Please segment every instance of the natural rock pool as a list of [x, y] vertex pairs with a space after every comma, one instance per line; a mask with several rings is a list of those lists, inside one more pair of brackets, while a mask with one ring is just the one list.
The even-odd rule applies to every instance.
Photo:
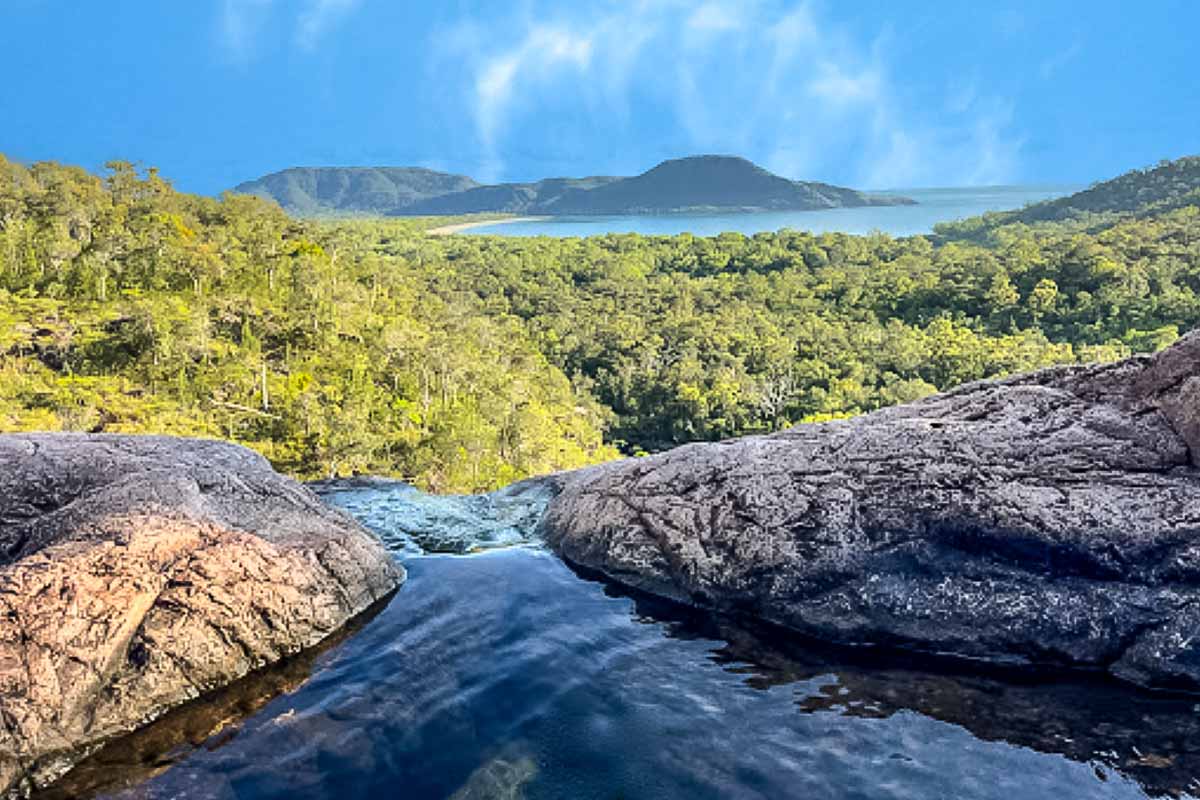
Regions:
[[1200, 790], [1200, 708], [1193, 699], [1155, 695], [1076, 675], [1036, 676], [800, 643], [756, 626], [681, 609], [578, 573], [538, 545], [532, 532], [547, 497], [535, 483], [483, 498], [430, 497], [396, 482], [344, 481], [317, 486], [324, 499], [349, 511], [378, 533], [409, 569], [409, 582], [356, 633], [322, 652], [245, 680], [206, 704], [190, 707], [95, 756], [46, 797], [173, 798], [598, 798], [1088, 798], [1184, 797]]

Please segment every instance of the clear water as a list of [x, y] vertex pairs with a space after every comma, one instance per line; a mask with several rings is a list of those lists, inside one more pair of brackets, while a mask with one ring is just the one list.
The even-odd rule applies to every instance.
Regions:
[[787, 228], [801, 231], [864, 234], [877, 231], [899, 236], [929, 233], [935, 224], [977, 215], [990, 211], [1008, 210], [1071, 193], [1082, 187], [1001, 186], [936, 189], [899, 189], [892, 192], [916, 200], [918, 205], [829, 209], [831, 210], [690, 215], [559, 217], [470, 228], [466, 233], [523, 236], [583, 237], [611, 233], [637, 233], [647, 235], [672, 235], [687, 232], [700, 236], [711, 236], [726, 232], [738, 232], [748, 235]]
[[1026, 799], [1185, 797], [1200, 773], [1200, 711], [1191, 700], [1150, 696], [1096, 680], [995, 675], [859, 651], [833, 650], [626, 592], [573, 570], [539, 546], [530, 533], [547, 497], [535, 484], [485, 498], [431, 498], [402, 485], [383, 482], [339, 482], [320, 486], [327, 499], [357, 515], [387, 541], [409, 568], [409, 582], [353, 636], [281, 678], [249, 684], [190, 723], [192, 745], [167, 745], [173, 733], [152, 727], [136, 746], [110, 747], [53, 797], [99, 796], [129, 800], [181, 799], [356, 798], [621, 798]]

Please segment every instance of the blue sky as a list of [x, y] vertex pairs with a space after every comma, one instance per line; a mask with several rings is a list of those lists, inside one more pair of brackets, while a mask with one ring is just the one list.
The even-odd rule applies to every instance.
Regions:
[[1191, 0], [974, 2], [967, 0], [811, 0], [805, 3], [764, 0], [634, 0], [623, 2], [309, 0], [0, 0], [0, 153], [25, 161], [52, 159], [94, 168], [115, 157], [157, 166], [183, 190], [213, 193], [260, 174], [295, 165], [423, 165], [492, 180], [526, 180], [552, 175], [633, 174], [669, 157], [699, 153], [741, 154], [787, 176], [872, 188], [1009, 183], [1084, 183], [1165, 158], [1200, 153], [1200, 86], [1195, 46], [1200, 4]]

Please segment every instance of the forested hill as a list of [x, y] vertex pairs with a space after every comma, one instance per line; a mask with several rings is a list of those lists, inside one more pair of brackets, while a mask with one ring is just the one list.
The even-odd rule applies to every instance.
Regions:
[[[448, 215], [494, 213], [543, 215], [669, 213], [697, 210], [808, 210], [848, 206], [885, 205], [913, 202], [904, 198], [873, 195], [822, 183], [793, 181], [771, 173], [742, 158], [723, 156], [698, 156], [667, 161], [636, 177], [551, 178], [531, 183], [480, 185], [466, 178], [419, 170], [385, 170], [324, 168], [320, 170], [289, 170], [237, 187], [236, 191], [274, 198], [288, 211], [302, 216], [343, 213], [372, 213], [378, 215]], [[380, 181], [400, 175], [407, 192], [381, 190]]]
[[1119, 219], [1129, 217], [1143, 217], [1184, 207], [1200, 205], [1200, 155], [1160, 163], [1154, 167], [1134, 170], [1071, 195], [1034, 204], [1021, 209], [1003, 212], [995, 212], [938, 226], [937, 233], [953, 237], [978, 236], [1008, 225], [1021, 224], [1064, 223], [1081, 229], [1102, 227]]
[[1200, 207], [1193, 205], [1121, 219], [1091, 231], [1056, 223], [1008, 226], [983, 240], [782, 232], [718, 237], [611, 235], [591, 238], [427, 236], [427, 219], [312, 221], [289, 218], [278, 206], [244, 194], [215, 199], [177, 193], [159, 175], [116, 162], [104, 177], [47, 162], [26, 167], [0, 159], [0, 430], [80, 430], [224, 436], [257, 448], [280, 469], [302, 477], [367, 473], [394, 475], [438, 492], [491, 489], [521, 477], [696, 440], [712, 440], [871, 411], [970, 381], [1054, 364], [1106, 360], [1163, 347], [1200, 323]]
[[773, 174], [745, 159], [725, 156], [699, 156], [666, 161], [638, 176], [605, 184], [589, 190], [572, 190], [541, 206], [537, 213], [574, 214], [616, 214], [733, 209], [805, 210], [851, 206], [888, 205], [912, 202], [902, 198], [869, 195], [853, 190], [821, 183], [792, 181]]
[[345, 214], [376, 215], [390, 213], [427, 199], [472, 189], [480, 185], [470, 178], [421, 168], [403, 167], [327, 167], [323, 168], [290, 168], [237, 186], [233, 191], [240, 194], [251, 194], [276, 201], [286, 210], [296, 215], [309, 217]]
[[464, 191], [431, 198], [406, 208], [394, 211], [393, 215], [436, 215], [447, 216], [486, 213], [527, 214], [550, 214], [546, 209], [553, 206], [565, 195], [585, 192], [607, 184], [624, 180], [618, 177], [594, 176], [585, 178], [555, 178], [542, 180], [535, 183], [511, 183], [480, 186]]

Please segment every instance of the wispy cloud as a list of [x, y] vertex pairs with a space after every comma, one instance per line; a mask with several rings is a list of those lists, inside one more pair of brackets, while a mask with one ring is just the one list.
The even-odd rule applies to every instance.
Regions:
[[948, 77], [941, 105], [913, 99], [890, 65], [888, 31], [881, 31], [871, 40], [826, 20], [814, 2], [782, 6], [774, 0], [708, 0], [700, 5], [682, 0], [651, 0], [582, 4], [569, 11], [529, 1], [482, 30], [478, 21], [463, 20], [441, 34], [435, 47], [439, 74], [467, 106], [490, 178], [503, 171], [502, 153], [516, 145], [515, 135], [535, 119], [572, 121], [555, 127], [588, 126], [580, 135], [607, 128], [617, 140], [626, 130], [630, 113], [654, 114], [657, 128], [668, 130], [694, 152], [735, 152], [760, 157], [767, 166], [794, 177], [824, 177], [832, 172], [870, 188], [952, 182], [989, 183], [1011, 180], [1017, 169], [1022, 141], [1011, 133], [1012, 108], [1001, 98], [982, 96], [975, 87]]
[[256, 55], [264, 38], [273, 32], [283, 31], [290, 36], [293, 44], [305, 50], [314, 50], [333, 27], [360, 4], [360, 0], [262, 0], [220, 0], [218, 38], [225, 52], [237, 61], [249, 61]]
[[300, 12], [296, 25], [295, 40], [302, 47], [310, 50], [315, 48], [325, 34], [330, 29], [359, 5], [359, 0], [309, 0], [306, 7]]
[[485, 60], [480, 66], [474, 85], [476, 121], [482, 143], [490, 160], [494, 159], [497, 142], [507, 112], [513, 102], [513, 92], [519, 82], [536, 82], [538, 75], [553, 75], [563, 68], [586, 74], [594, 44], [591, 36], [563, 28], [539, 25], [531, 29], [516, 46]]
[[1082, 51], [1082, 46], [1079, 42], [1075, 42], [1067, 48], [1056, 53], [1042, 61], [1039, 71], [1043, 79], [1050, 80], [1064, 66], [1077, 57]]
[[226, 52], [236, 60], [246, 60], [254, 53], [260, 32], [264, 27], [274, 0], [221, 0], [219, 26], [219, 39]]
[[822, 101], [832, 110], [880, 102], [883, 98], [883, 77], [875, 68], [870, 67], [854, 70], [847, 70], [837, 63], [829, 61], [823, 61], [815, 65], [816, 74], [806, 83], [809, 95]]
[[694, 31], [706, 31], [715, 32], [736, 30], [742, 27], [743, 19], [735, 9], [718, 2], [708, 2], [697, 8], [687, 20], [686, 25]]

